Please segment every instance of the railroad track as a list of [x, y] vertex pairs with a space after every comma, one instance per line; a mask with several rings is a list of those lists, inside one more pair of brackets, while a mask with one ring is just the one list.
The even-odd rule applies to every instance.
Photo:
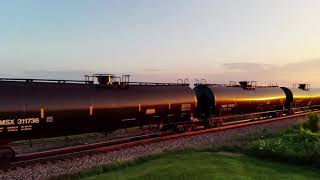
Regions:
[[122, 139], [91, 144], [65, 148], [46, 151], [26, 154], [22, 154], [17, 156], [14, 161], [10, 164], [9, 168], [23, 167], [31, 164], [38, 163], [54, 162], [60, 160], [69, 159], [79, 157], [86, 155], [99, 154], [120, 149], [128, 148], [141, 145], [144, 145], [161, 141], [171, 140], [180, 138], [208, 133], [211, 133], [233, 129], [248, 126], [267, 123], [305, 116], [311, 112], [320, 113], [320, 110], [314, 110], [316, 111], [301, 112], [297, 114], [292, 115], [288, 115], [274, 118], [260, 119], [259, 120], [253, 119], [247, 119], [225, 124], [221, 127], [209, 129], [203, 129], [176, 134], [171, 132], [161, 133], [157, 133], [134, 137], [126, 138]]
[[114, 147], [117, 145], [123, 144], [131, 142], [136, 142], [142, 139], [150, 139], [168, 135], [173, 133], [171, 132], [165, 132], [161, 133], [154, 133], [143, 135], [118, 139], [95, 143], [70, 147], [56, 149], [38, 152], [17, 155], [14, 161], [10, 164], [9, 168], [17, 167], [22, 166], [28, 165], [34, 163], [40, 163], [48, 161], [62, 160], [67, 158], [78, 157], [82, 155], [87, 155], [92, 154], [95, 152], [92, 150], [97, 149], [103, 147]]

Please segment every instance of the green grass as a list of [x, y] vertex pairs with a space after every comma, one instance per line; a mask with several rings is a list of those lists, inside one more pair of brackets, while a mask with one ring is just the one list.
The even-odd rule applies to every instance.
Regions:
[[126, 179], [135, 180], [154, 180], [173, 179], [171, 180], [204, 179], [229, 179], [275, 179], [318, 179], [320, 178], [317, 172], [320, 169], [312, 169], [304, 167], [275, 162], [267, 161], [250, 157], [243, 155], [225, 153], [205, 152], [194, 152], [190, 152], [166, 154], [162, 155], [157, 158], [151, 158], [148, 160], [126, 167], [120, 167], [98, 175], [94, 175], [90, 177], [84, 177], [85, 180], [105, 179], [112, 180], [122, 180]]

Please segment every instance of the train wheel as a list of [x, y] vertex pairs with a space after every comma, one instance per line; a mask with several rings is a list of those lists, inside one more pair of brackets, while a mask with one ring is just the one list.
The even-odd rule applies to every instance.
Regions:
[[186, 126], [184, 125], [176, 125], [174, 129], [176, 130], [173, 130], [177, 133], [182, 133], [186, 131]]
[[160, 121], [158, 125], [158, 129], [161, 131], [165, 130], [164, 129], [164, 125], [162, 121]]
[[215, 123], [215, 127], [218, 128], [222, 125], [221, 124], [220, 120], [217, 120]]
[[276, 117], [281, 117], [282, 116], [284, 112], [282, 110], [281, 112], [277, 112], [276, 115]]
[[208, 118], [207, 121], [207, 127], [210, 128], [214, 128], [216, 123], [215, 124], [215, 120], [211, 118]]
[[219, 122], [219, 127], [222, 127], [223, 126], [223, 122], [224, 122], [221, 118]]

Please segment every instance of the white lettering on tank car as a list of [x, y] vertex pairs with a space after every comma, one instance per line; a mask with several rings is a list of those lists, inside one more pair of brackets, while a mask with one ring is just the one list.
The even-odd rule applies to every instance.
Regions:
[[187, 111], [191, 110], [191, 104], [182, 104], [181, 109], [181, 111]]
[[17, 123], [18, 125], [27, 124], [37, 124], [41, 121], [40, 120], [39, 118], [25, 118], [23, 119], [17, 119]]
[[2, 127], [0, 127], [0, 132], [3, 132], [4, 130], [4, 128]]
[[12, 127], [7, 127], [7, 131], [10, 132], [17, 132], [18, 130], [18, 126], [10, 126]]
[[223, 108], [232, 108], [236, 107], [236, 104], [225, 104], [220, 106]]
[[48, 123], [52, 123], [53, 121], [53, 116], [49, 116], [47, 117], [46, 118], [46, 122]]
[[0, 120], [0, 125], [2, 126], [6, 126], [15, 125], [14, 119], [6, 119], [4, 120]]
[[122, 119], [123, 122], [128, 121], [135, 121], [137, 119], [135, 118], [129, 118], [127, 119]]
[[32, 130], [32, 125], [28, 125], [24, 126], [21, 126], [21, 131], [28, 131]]

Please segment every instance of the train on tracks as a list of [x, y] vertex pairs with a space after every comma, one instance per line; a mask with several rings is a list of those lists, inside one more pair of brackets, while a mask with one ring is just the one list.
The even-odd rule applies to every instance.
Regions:
[[307, 84], [300, 84], [293, 88], [273, 86], [257, 86], [255, 82], [243, 81], [238, 84], [232, 83], [225, 85], [197, 83], [193, 89], [182, 80], [177, 83], [160, 83], [130, 82], [129, 75], [124, 75], [120, 77], [110, 74], [97, 74], [86, 77], [85, 81], [69, 80], [29, 79], [12, 79], [4, 78], [0, 79], [0, 160], [13, 160], [16, 152], [8, 145], [11, 141], [60, 136], [90, 132], [109, 132], [124, 128], [149, 126], [163, 131], [170, 130], [180, 132], [191, 130], [197, 126], [203, 126], [209, 128], [220, 127], [223, 123], [238, 120], [226, 117], [236, 117], [240, 115], [255, 114], [255, 118], [274, 117], [293, 113], [296, 108], [312, 108], [320, 105], [320, 89], [312, 88]]

